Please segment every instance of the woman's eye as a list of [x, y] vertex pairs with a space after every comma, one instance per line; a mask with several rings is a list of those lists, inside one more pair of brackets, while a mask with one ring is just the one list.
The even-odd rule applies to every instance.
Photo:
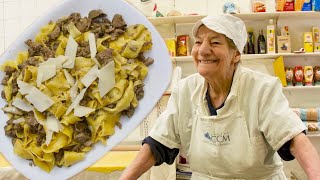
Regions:
[[199, 41], [195, 41], [195, 44], [201, 44], [201, 42]]
[[212, 41], [214, 42], [211, 42], [211, 44], [220, 44], [220, 43], [216, 41]]

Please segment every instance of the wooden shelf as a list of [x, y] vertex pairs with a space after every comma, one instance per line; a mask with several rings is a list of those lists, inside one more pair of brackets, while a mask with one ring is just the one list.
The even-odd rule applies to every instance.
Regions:
[[[285, 53], [267, 54], [242, 54], [241, 57], [242, 60], [246, 60], [263, 59], [275, 59], [279, 57], [279, 56], [290, 57], [308, 57], [306, 56], [312, 57], [319, 56], [320, 58], [320, 52], [316, 52], [312, 53]], [[177, 57], [172, 57], [170, 58], [174, 61], [178, 61], [183, 62], [193, 61], [192, 56], [175, 56]]]
[[319, 90], [320, 92], [320, 86], [286, 86], [288, 87], [283, 87], [283, 90], [291, 91], [298, 90]]
[[170, 24], [188, 23], [194, 23], [206, 16], [204, 15], [189, 15], [187, 16], [180, 16], [162, 17], [150, 17], [148, 18], [153, 25]]
[[[308, 11], [289, 11], [285, 12], [277, 12], [269, 13], [271, 12], [251, 13], [246, 13], [232, 14], [235, 16], [245, 21], [268, 21], [266, 20], [271, 19], [288, 18], [286, 17], [295, 18], [320, 18], [320, 12]], [[206, 16], [207, 15], [187, 15], [185, 16], [181, 16], [161, 17], [150, 17], [148, 18], [154, 25], [167, 24], [192, 23], [194, 23]]]
[[320, 138], [320, 134], [318, 133], [313, 134], [309, 133], [308, 135], [308, 132], [306, 136], [310, 138]]

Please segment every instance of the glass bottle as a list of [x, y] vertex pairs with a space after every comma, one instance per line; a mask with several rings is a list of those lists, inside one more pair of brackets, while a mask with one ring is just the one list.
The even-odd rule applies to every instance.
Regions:
[[254, 32], [250, 31], [248, 33], [247, 51], [247, 54], [255, 54], [254, 46], [254, 42], [253, 44], [254, 41], [253, 38], [254, 40], [253, 33]]
[[259, 30], [259, 34], [257, 42], [258, 52], [258, 54], [266, 54], [266, 43], [265, 38], [263, 34], [263, 30]]

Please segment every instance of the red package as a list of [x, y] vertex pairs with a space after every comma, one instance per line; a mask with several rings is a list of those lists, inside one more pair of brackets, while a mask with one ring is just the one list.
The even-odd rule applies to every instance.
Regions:
[[189, 35], [180, 35], [178, 36], [177, 37], [177, 46], [176, 55], [179, 56], [188, 56], [190, 54], [189, 51]]
[[298, 86], [302, 86], [303, 84], [304, 75], [304, 71], [302, 67], [303, 66], [296, 66], [294, 69], [294, 75], [296, 84], [294, 85]]

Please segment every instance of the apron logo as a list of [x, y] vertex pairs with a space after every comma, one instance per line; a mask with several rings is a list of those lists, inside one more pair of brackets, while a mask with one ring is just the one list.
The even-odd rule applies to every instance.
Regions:
[[213, 135], [208, 132], [207, 131], [204, 135], [205, 139], [208, 140], [213, 143], [218, 144], [227, 144], [231, 141], [230, 138], [229, 133], [213, 134]]

